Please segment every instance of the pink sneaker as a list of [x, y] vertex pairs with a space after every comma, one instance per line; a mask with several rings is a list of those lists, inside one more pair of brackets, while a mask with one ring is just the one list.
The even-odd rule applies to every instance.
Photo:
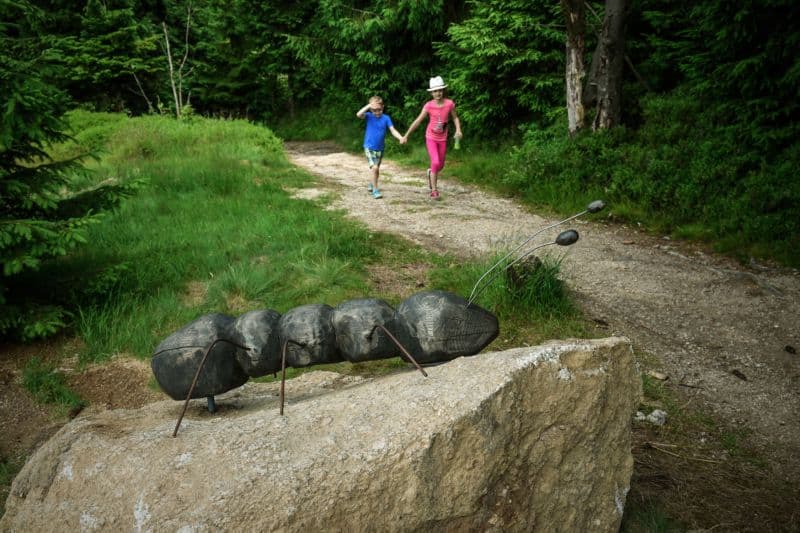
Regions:
[[438, 190], [432, 190], [430, 194], [431, 199], [436, 200], [440, 200], [440, 195]]

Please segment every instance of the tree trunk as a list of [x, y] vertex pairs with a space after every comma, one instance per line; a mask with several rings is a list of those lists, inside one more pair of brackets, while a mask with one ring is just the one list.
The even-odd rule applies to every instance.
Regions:
[[141, 95], [145, 100], [147, 104], [148, 108], [148, 113], [153, 114], [155, 110], [150, 100], [147, 96], [142, 85], [135, 72], [131, 72], [134, 78], [139, 89]]
[[597, 89], [598, 67], [600, 63], [599, 56], [600, 48], [598, 45], [593, 52], [591, 62], [585, 78], [585, 82], [583, 90], [583, 104], [585, 108], [589, 108], [595, 106], [597, 101]]
[[162, 21], [162, 26], [164, 35], [166, 55], [168, 60], [169, 72], [169, 76], [173, 95], [175, 104], [175, 108], [176, 118], [180, 119], [181, 115], [181, 105], [175, 80], [175, 76], [168, 33], [166, 23]]
[[[593, 130], [608, 129], [619, 124], [621, 119], [621, 106], [622, 76], [624, 64], [624, 30], [625, 15], [628, 5], [628, 0], [606, 0], [603, 25], [594, 60], [596, 62], [597, 106], [592, 128]], [[595, 65], [591, 65], [594, 72]]]
[[291, 120], [293, 121], [295, 117], [295, 102], [294, 98], [295, 92], [293, 86], [294, 79], [292, 74], [287, 74], [287, 99], [288, 97], [287, 105], [288, 113]]
[[584, 0], [561, 0], [561, 5], [566, 21], [567, 38], [566, 43], [566, 98], [569, 133], [571, 137], [585, 125], [585, 111], [582, 94], [582, 85], [585, 74], [584, 54], [585, 50], [585, 15]]

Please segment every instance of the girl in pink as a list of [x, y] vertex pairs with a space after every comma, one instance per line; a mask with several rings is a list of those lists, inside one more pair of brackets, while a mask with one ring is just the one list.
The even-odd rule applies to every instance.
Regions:
[[433, 99], [427, 102], [419, 115], [409, 127], [401, 143], [405, 143], [412, 132], [417, 128], [427, 115], [429, 119], [425, 137], [427, 150], [431, 161], [427, 174], [431, 198], [437, 201], [440, 197], [437, 185], [438, 175], [444, 166], [448, 133], [448, 122], [451, 116], [455, 127], [455, 138], [459, 140], [462, 136], [460, 120], [456, 112], [455, 103], [451, 100], [444, 97], [444, 90], [447, 86], [439, 75], [429, 80], [429, 91], [432, 95]]

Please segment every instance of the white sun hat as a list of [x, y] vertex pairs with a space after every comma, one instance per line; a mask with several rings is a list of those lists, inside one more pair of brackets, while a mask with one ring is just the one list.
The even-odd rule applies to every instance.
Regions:
[[429, 79], [429, 87], [428, 91], [430, 92], [432, 91], [446, 88], [448, 86], [444, 82], [443, 78], [441, 76], [437, 76]]

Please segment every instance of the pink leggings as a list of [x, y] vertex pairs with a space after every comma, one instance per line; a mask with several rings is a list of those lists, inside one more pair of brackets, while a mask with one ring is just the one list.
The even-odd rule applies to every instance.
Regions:
[[430, 166], [432, 173], [437, 175], [443, 168], [445, 164], [446, 151], [447, 141], [437, 141], [426, 138], [426, 145], [429, 155], [431, 163]]

